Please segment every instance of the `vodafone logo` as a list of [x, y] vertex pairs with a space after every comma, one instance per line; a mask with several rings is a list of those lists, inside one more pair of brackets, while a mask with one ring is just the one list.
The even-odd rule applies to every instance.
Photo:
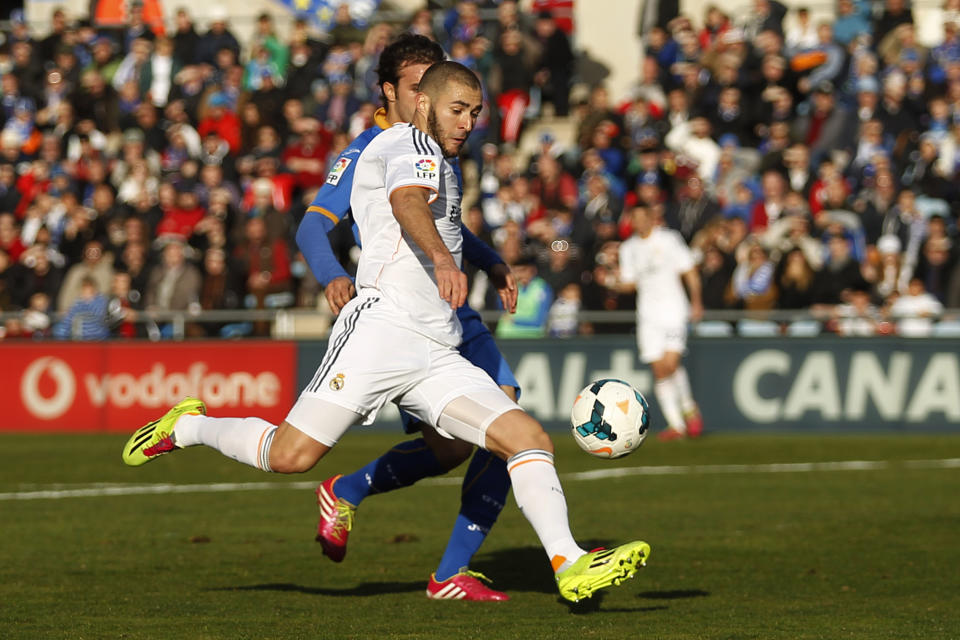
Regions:
[[186, 370], [170, 371], [161, 363], [155, 363], [148, 371], [138, 375], [125, 372], [116, 372], [103, 374], [85, 373], [81, 375], [83, 398], [77, 398], [78, 376], [68, 363], [58, 357], [45, 356], [35, 359], [26, 367], [20, 381], [20, 392], [23, 405], [32, 416], [44, 420], [55, 420], [75, 407], [75, 401], [97, 408], [129, 409], [136, 407], [155, 409], [174, 404], [187, 395], [201, 397], [211, 408], [232, 407], [271, 408], [279, 405], [282, 383], [275, 373], [268, 371], [259, 372], [237, 371], [226, 373], [214, 371], [203, 361], [192, 363]]
[[[73, 372], [69, 365], [61, 359], [51, 356], [46, 356], [33, 361], [26, 369], [21, 379], [20, 391], [23, 404], [31, 414], [40, 419], [51, 420], [62, 416], [73, 404], [76, 394], [76, 380]], [[45, 373], [51, 377], [55, 386], [52, 396], [45, 396], [41, 391], [41, 381]]]

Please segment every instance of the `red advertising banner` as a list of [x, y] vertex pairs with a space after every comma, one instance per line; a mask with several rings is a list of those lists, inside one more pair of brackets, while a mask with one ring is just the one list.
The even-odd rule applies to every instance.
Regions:
[[0, 346], [0, 404], [3, 408], [0, 418], [0, 431], [131, 431], [161, 415], [185, 396], [196, 396], [205, 401], [210, 414], [216, 416], [257, 416], [275, 423], [282, 421], [291, 407], [296, 393], [296, 345], [291, 342], [250, 342], [110, 343], [87, 344], [46, 342]]

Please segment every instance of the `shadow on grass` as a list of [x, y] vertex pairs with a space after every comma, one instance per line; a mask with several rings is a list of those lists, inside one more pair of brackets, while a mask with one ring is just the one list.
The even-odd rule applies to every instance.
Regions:
[[266, 591], [295, 592], [307, 594], [339, 597], [372, 596], [397, 593], [418, 592], [425, 590], [424, 580], [414, 582], [380, 582], [359, 584], [349, 588], [329, 588], [311, 587], [289, 583], [270, 583], [229, 587], [224, 587], [209, 589], [211, 591]]
[[670, 591], [648, 591], [637, 594], [637, 597], [642, 598], [656, 600], [675, 600], [702, 597], [707, 597], [711, 595], [709, 592], [701, 590], [674, 590]]

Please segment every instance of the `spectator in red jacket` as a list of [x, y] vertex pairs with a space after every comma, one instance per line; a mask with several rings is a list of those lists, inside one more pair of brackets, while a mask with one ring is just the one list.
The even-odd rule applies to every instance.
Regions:
[[239, 152], [241, 146], [240, 123], [239, 117], [230, 108], [230, 100], [228, 96], [219, 92], [214, 94], [208, 99], [206, 114], [199, 122], [198, 133], [202, 139], [210, 132], [215, 132], [228, 143], [231, 154]]

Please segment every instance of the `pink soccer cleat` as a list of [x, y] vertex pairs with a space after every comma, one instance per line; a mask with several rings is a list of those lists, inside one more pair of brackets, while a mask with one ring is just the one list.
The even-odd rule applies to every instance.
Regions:
[[691, 438], [699, 438], [703, 431], [703, 419], [698, 407], [695, 407], [694, 409], [684, 415], [687, 435]]
[[323, 553], [335, 562], [341, 562], [345, 556], [349, 533], [352, 528], [356, 507], [337, 497], [334, 491], [334, 484], [342, 476], [338, 474], [326, 480], [317, 487], [316, 492], [320, 516], [317, 532], [316, 540], [322, 544]]
[[490, 601], [504, 601], [509, 600], [509, 596], [505, 593], [488, 588], [481, 580], [491, 582], [487, 577], [478, 572], [464, 570], [442, 582], [438, 582], [435, 578], [435, 574], [431, 574], [426, 591], [428, 599], [447, 600]]

